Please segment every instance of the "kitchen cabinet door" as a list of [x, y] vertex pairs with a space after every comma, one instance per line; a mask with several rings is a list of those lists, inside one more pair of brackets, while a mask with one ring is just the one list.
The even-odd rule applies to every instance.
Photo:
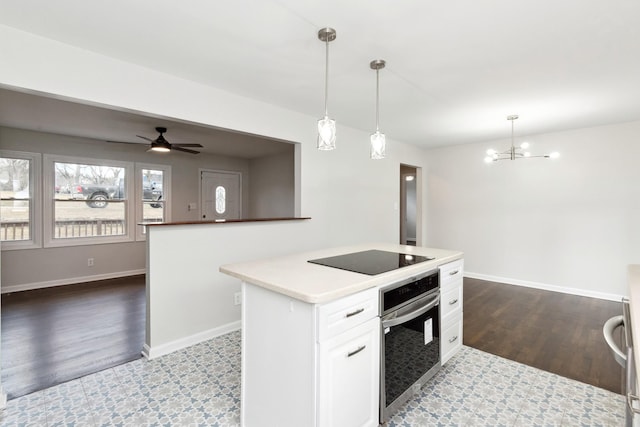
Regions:
[[324, 427], [341, 427], [378, 426], [379, 395], [380, 321], [377, 317], [319, 344], [319, 400], [318, 425]]

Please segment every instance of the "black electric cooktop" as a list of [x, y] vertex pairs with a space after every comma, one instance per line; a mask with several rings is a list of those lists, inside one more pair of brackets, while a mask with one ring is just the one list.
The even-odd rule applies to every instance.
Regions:
[[307, 262], [369, 275], [375, 275], [434, 259], [433, 258], [412, 254], [406, 254], [377, 250], [369, 250], [313, 260]]

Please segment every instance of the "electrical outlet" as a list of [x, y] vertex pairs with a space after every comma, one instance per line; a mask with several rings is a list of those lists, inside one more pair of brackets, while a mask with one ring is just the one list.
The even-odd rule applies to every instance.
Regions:
[[236, 305], [240, 305], [241, 303], [241, 292], [238, 292], [234, 294], [234, 304]]
[[94, 266], [94, 258], [88, 258], [87, 263], [88, 266], [90, 267]]

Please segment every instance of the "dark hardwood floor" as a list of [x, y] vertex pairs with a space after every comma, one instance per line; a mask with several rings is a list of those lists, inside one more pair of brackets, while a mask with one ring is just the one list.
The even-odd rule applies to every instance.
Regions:
[[[146, 301], [144, 276], [132, 277], [2, 295], [2, 383], [10, 399], [139, 358], [144, 341]], [[615, 363], [602, 336], [602, 325], [610, 317], [621, 313], [621, 303], [465, 278], [464, 283], [464, 344], [503, 357], [616, 392], [620, 392], [621, 368]]]
[[622, 313], [621, 303], [497, 283], [474, 279], [464, 278], [464, 344], [518, 362], [615, 392], [621, 393], [622, 369], [615, 361], [603, 338], [602, 329], [604, 322], [611, 317]]
[[131, 277], [6, 294], [2, 294], [1, 325], [2, 384], [9, 397], [14, 398], [139, 358], [144, 343], [146, 302], [144, 276]]

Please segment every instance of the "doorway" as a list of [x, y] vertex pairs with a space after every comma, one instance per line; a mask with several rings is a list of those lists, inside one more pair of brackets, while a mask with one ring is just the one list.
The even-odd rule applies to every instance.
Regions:
[[241, 172], [229, 171], [211, 171], [201, 170], [201, 219], [211, 221], [233, 219], [242, 219], [241, 177]]
[[421, 172], [421, 168], [402, 164], [400, 166], [400, 244], [415, 246], [421, 244], [420, 238], [421, 232], [421, 217], [420, 213], [421, 199], [419, 188]]

